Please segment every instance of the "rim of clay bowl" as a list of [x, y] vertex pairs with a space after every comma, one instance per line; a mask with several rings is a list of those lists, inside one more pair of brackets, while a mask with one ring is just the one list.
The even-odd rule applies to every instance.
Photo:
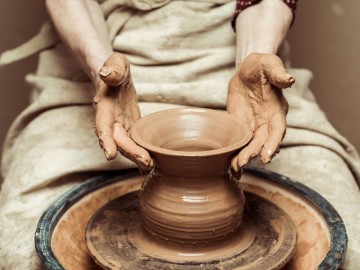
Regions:
[[[210, 109], [200, 108], [176, 108], [174, 109], [168, 109], [159, 111], [148, 115], [140, 119], [135, 123], [131, 129], [131, 138], [139, 145], [150, 151], [161, 154], [171, 156], [193, 157], [204, 156], [209, 156], [218, 155], [231, 152], [237, 150], [239, 150], [248, 144], [253, 136], [253, 133], [248, 126], [241, 120], [233, 115], [229, 114], [227, 111]], [[191, 114], [192, 113], [216, 114], [220, 115], [221, 114], [228, 118], [233, 118], [233, 123], [239, 125], [244, 131], [245, 129], [244, 135], [239, 141], [234, 144], [224, 147], [213, 150], [197, 151], [185, 151], [173, 150], [159, 147], [152, 144], [142, 139], [140, 135], [140, 129], [144, 127], [144, 123], [149, 119], [158, 117], [159, 115], [166, 114], [177, 114], [180, 112]]]
[[[78, 201], [87, 195], [98, 189], [114, 183], [120, 181], [139, 175], [139, 171], [135, 169], [121, 171], [107, 172], [106, 174], [90, 178], [82, 183], [77, 185], [66, 192], [62, 195], [53, 203], [48, 208], [43, 214], [39, 220], [35, 234], [35, 246], [37, 254], [45, 267], [49, 270], [63, 270], [64, 268], [55, 256], [51, 247], [51, 239], [53, 231], [62, 215]], [[344, 223], [339, 214], [331, 204], [319, 194], [310, 188], [285, 176], [269, 171], [257, 168], [246, 167], [244, 171], [253, 175], [261, 177], [269, 180], [295, 192], [312, 204], [322, 215], [329, 227], [331, 241], [329, 250], [326, 256], [319, 266], [318, 270], [333, 270], [338, 269], [346, 254], [347, 242], [347, 236]]]

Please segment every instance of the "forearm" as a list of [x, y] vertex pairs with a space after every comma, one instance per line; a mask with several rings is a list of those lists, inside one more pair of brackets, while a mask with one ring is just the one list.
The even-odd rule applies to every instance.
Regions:
[[56, 0], [46, 0], [46, 6], [49, 14], [62, 40], [85, 71], [95, 83], [98, 78], [98, 72], [100, 68], [112, 52], [112, 48], [111, 43], [108, 37], [107, 27], [98, 3], [90, 0], [64, 0], [60, 1]]
[[291, 10], [281, 0], [263, 0], [258, 4], [247, 8], [240, 13], [236, 20], [236, 63], [239, 64], [250, 54], [254, 52], [260, 53], [275, 54], [283, 40], [290, 26], [293, 17]]

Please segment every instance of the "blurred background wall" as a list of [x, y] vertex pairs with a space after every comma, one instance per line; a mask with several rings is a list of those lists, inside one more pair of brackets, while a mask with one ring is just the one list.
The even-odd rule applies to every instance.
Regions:
[[360, 15], [359, 17], [360, 3], [358, 0], [349, 0], [345, 1], [331, 0], [319, 0], [315, 1], [307, 0], [299, 0], [299, 6], [295, 24], [289, 34], [289, 38], [292, 48], [292, 63], [294, 67], [303, 67], [308, 68], [313, 72], [314, 76], [311, 87], [320, 105], [327, 115], [331, 123], [346, 137], [354, 144], [356, 148], [360, 151], [360, 28]]
[[[292, 49], [292, 63], [294, 67], [308, 68], [313, 71], [314, 77], [311, 87], [321, 106], [334, 126], [354, 144], [359, 151], [360, 147], [360, 63], [360, 17], [358, 13], [360, 3], [356, 0], [339, 1], [335, 0], [321, 0], [313, 1], [300, 0], [296, 21], [289, 34], [289, 39]], [[0, 0], [0, 52], [20, 44], [34, 35], [38, 30], [46, 15], [43, 1], [13, 0]], [[32, 57], [0, 69], [0, 142], [3, 141], [6, 131], [18, 113], [27, 105], [29, 88], [23, 81], [25, 74], [35, 71], [37, 57]]]

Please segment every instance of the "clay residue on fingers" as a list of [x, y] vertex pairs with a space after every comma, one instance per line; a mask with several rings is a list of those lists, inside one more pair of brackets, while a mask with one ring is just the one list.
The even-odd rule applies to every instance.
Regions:
[[100, 78], [107, 84], [111, 86], [118, 86], [124, 81], [125, 77], [126, 76], [122, 73], [122, 70], [117, 67], [113, 66], [103, 66], [99, 72]]
[[138, 146], [132, 141], [128, 135], [129, 130], [136, 120], [141, 117], [137, 100], [137, 96], [135, 88], [132, 82], [129, 63], [126, 57], [119, 53], [112, 53], [100, 70], [99, 75], [101, 79], [97, 87], [97, 94], [93, 100], [93, 104], [96, 115], [96, 132], [99, 139], [99, 145], [103, 148], [105, 155], [108, 160], [112, 159], [116, 157], [117, 150], [124, 156], [128, 158], [137, 164], [142, 172], [151, 170], [153, 163], [147, 151]]
[[105, 62], [103, 66], [101, 68], [99, 72], [99, 75], [102, 80], [108, 85], [113, 86], [120, 86], [125, 80], [129, 80], [130, 78], [130, 68], [129, 63], [126, 57], [123, 55], [119, 53], [113, 53]]
[[254, 137], [248, 146], [241, 150], [237, 158], [232, 160], [232, 169], [235, 171], [239, 170], [249, 162], [253, 158], [259, 154], [263, 163], [269, 163], [275, 155], [284, 136], [286, 127], [286, 115], [288, 111], [288, 104], [286, 99], [283, 94], [282, 89], [289, 87], [295, 82], [295, 78], [291, 74], [287, 73], [281, 60], [278, 56], [271, 54], [252, 53], [239, 65], [234, 75], [229, 84], [227, 104], [227, 108], [228, 112], [247, 122], [254, 130]]
[[283, 63], [281, 59], [276, 55], [268, 54], [254, 54], [254, 57], [258, 57], [262, 63], [261, 67], [264, 73], [265, 77], [267, 77], [270, 83], [277, 87], [281, 89], [290, 87], [295, 81], [295, 77], [288, 73], [287, 73]]
[[126, 131], [122, 125], [118, 123], [114, 123], [114, 139], [120, 153], [137, 164], [141, 172], [144, 174], [148, 172], [153, 168], [154, 164], [152, 159], [147, 151], [141, 147], [136, 144], [128, 135]]

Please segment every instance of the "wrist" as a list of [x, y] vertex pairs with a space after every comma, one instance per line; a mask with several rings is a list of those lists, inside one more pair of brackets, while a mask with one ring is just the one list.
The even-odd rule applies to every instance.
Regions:
[[247, 56], [253, 52], [272, 54], [276, 54], [278, 49], [284, 38], [289, 28], [292, 18], [292, 14], [288, 7], [281, 1], [267, 0], [263, 0], [258, 4], [250, 7], [241, 12], [241, 13], [236, 20], [236, 33], [237, 38], [236, 63], [238, 64], [244, 60]]
[[236, 66], [237, 66], [245, 60], [249, 55], [253, 53], [266, 54], [276, 54], [278, 49], [278, 48], [277, 44], [271, 44], [269, 43], [264, 46], [259, 46], [261, 45], [255, 46], [248, 46], [244, 48], [239, 52], [237, 53], [236, 58]]

